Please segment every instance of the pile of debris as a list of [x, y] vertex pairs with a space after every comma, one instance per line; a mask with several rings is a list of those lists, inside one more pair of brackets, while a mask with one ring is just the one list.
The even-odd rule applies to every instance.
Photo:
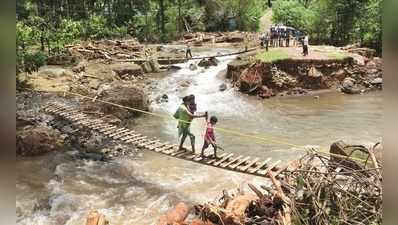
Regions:
[[154, 49], [146, 48], [142, 45], [135, 39], [131, 39], [129, 40], [102, 40], [87, 42], [83, 42], [73, 45], [66, 46], [71, 54], [80, 56], [88, 60], [99, 59], [108, 59], [106, 60], [115, 59], [121, 59], [142, 58], [146, 55], [150, 55]]
[[376, 148], [380, 148], [380, 144], [367, 148], [360, 145], [347, 145], [342, 141], [334, 143], [331, 147], [330, 153], [324, 153], [314, 150], [309, 150], [305, 156], [286, 165], [282, 173], [269, 171], [268, 176], [272, 182], [272, 186], [264, 186], [256, 187], [250, 183], [249, 186], [253, 193], [244, 193], [240, 190], [232, 192], [224, 191], [219, 201], [200, 204], [194, 206], [196, 218], [189, 222], [185, 221], [188, 214], [188, 208], [181, 203], [158, 220], [158, 225], [173, 224], [208, 225], [276, 225], [307, 224], [321, 225], [328, 224], [380, 224], [382, 219], [382, 181], [380, 159], [381, 155], [375, 153]]
[[[325, 155], [314, 152], [307, 155], [301, 159], [300, 165], [295, 171], [288, 173], [282, 183], [282, 187], [287, 196], [292, 200], [292, 216], [298, 224], [380, 224], [382, 220], [382, 181], [380, 159], [375, 152], [375, 149], [381, 145], [377, 144], [369, 148], [359, 145], [347, 145], [342, 142], [337, 142], [331, 146], [331, 157], [326, 157]], [[354, 156], [359, 157], [360, 154], [363, 160], [353, 160]]]
[[182, 36], [184, 37], [177, 42], [185, 44], [192, 44], [196, 46], [207, 45], [205, 44], [228, 43], [233, 44], [245, 42], [256, 43], [259, 41], [259, 35], [258, 33], [250, 32], [244, 32], [236, 31], [234, 32], [202, 32], [188, 33]]

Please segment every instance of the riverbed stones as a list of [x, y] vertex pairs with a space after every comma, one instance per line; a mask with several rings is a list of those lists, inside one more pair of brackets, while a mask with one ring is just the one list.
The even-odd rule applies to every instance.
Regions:
[[49, 152], [55, 151], [59, 151], [64, 149], [64, 140], [65, 136], [61, 135], [61, 133], [55, 130], [43, 125], [36, 125], [32, 126], [26, 126], [21, 129], [17, 130], [16, 143], [16, 151], [17, 155], [26, 156], [37, 156], [42, 155]]
[[219, 85], [219, 90], [221, 91], [225, 91], [227, 89], [227, 85], [224, 83], [223, 83]]
[[275, 95], [271, 89], [264, 85], [258, 90], [258, 96], [261, 98], [269, 98]]
[[[131, 85], [130, 83], [124, 82], [114, 82], [110, 84], [110, 88], [102, 92], [101, 100], [114, 103], [114, 104], [118, 104], [123, 106], [135, 108], [135, 109], [147, 111], [149, 102], [146, 95], [144, 90], [135, 86]], [[121, 119], [125, 119], [130, 118], [134, 115], [140, 114], [139, 112], [125, 109], [107, 104], [103, 104], [99, 103], [99, 105], [104, 113], [109, 113], [114, 115]]]
[[125, 77], [125, 75], [138, 76], [139, 76], [143, 75], [143, 71], [141, 67], [133, 63], [119, 63], [111, 65], [111, 69], [121, 78]]
[[195, 64], [191, 63], [189, 66], [189, 69], [193, 71], [198, 69], [198, 68]]
[[203, 67], [208, 68], [211, 66], [217, 66], [218, 64], [218, 60], [214, 57], [209, 57], [211, 58], [207, 58], [200, 60], [200, 62], [198, 64], [199, 67]]
[[157, 97], [156, 100], [157, 103], [163, 103], [168, 102], [169, 97], [168, 96], [167, 94], [163, 94], [163, 95]]
[[362, 91], [356, 86], [355, 81], [356, 83], [355, 79], [351, 78], [352, 77], [346, 77], [342, 83], [341, 87], [341, 91], [347, 94], [358, 94]]

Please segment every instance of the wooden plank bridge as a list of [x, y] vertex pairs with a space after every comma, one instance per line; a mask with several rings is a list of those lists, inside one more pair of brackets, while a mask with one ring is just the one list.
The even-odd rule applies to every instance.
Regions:
[[177, 145], [166, 142], [163, 142], [155, 138], [152, 139], [137, 132], [126, 128], [113, 125], [100, 119], [91, 117], [71, 107], [55, 103], [49, 103], [44, 108], [46, 112], [58, 116], [71, 122], [71, 124], [80, 129], [90, 129], [115, 140], [134, 145], [139, 148], [148, 150], [172, 157], [190, 161], [227, 170], [258, 176], [267, 177], [269, 171], [276, 171], [277, 175], [284, 170], [285, 166], [281, 169], [276, 167], [282, 162], [279, 160], [272, 163], [271, 158], [261, 159], [257, 157], [253, 159], [249, 156], [239, 155], [235, 155], [234, 153], [224, 152], [217, 159], [213, 158], [209, 158], [210, 154], [205, 154], [204, 159], [198, 154], [194, 154], [190, 151], [179, 150]]

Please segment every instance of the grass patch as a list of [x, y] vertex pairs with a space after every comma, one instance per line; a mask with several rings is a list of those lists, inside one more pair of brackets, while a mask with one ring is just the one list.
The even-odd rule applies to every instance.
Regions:
[[328, 56], [333, 59], [339, 60], [343, 60], [348, 57], [347, 55], [341, 52], [331, 52], [333, 53], [329, 53]]
[[260, 61], [269, 63], [272, 62], [289, 58], [289, 56], [286, 52], [279, 49], [270, 49], [268, 52], [264, 51], [261, 52], [256, 55], [256, 59], [260, 60]]

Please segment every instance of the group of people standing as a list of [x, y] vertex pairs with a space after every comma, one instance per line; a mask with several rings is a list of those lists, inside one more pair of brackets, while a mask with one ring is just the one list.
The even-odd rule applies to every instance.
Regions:
[[190, 128], [191, 123], [193, 119], [198, 118], [205, 118], [207, 124], [205, 133], [204, 138], [204, 142], [201, 153], [201, 157], [204, 157], [204, 150], [208, 148], [211, 144], [214, 150], [214, 157], [217, 157], [217, 146], [214, 131], [214, 127], [218, 121], [217, 117], [213, 116], [208, 119], [208, 113], [206, 112], [201, 115], [196, 115], [197, 108], [194, 95], [189, 95], [182, 98], [182, 103], [179, 107], [174, 114], [174, 118], [178, 120], [178, 126], [177, 124], [178, 132], [178, 137], [180, 138], [179, 145], [179, 150], [187, 150], [183, 146], [186, 138], [189, 137], [191, 143], [192, 151], [195, 154], [195, 135], [191, 133]]
[[268, 51], [270, 46], [273, 47], [284, 47], [297, 46], [297, 43], [301, 43], [301, 44], [303, 48], [303, 55], [306, 56], [308, 55], [308, 49], [309, 39], [308, 35], [300, 36], [295, 35], [295, 34], [296, 33], [291, 30], [287, 29], [277, 29], [273, 27], [272, 27], [269, 33], [267, 32], [261, 34], [260, 38], [261, 46], [266, 48], [266, 51]]

